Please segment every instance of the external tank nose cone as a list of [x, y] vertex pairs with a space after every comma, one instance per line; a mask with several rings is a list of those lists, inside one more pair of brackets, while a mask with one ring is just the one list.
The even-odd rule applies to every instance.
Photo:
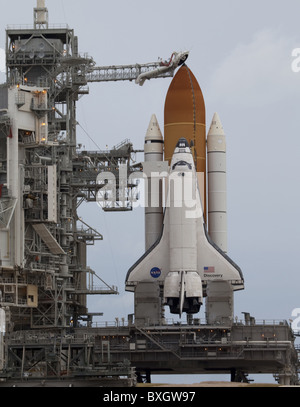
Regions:
[[[165, 160], [170, 161], [175, 147], [180, 137], [185, 137], [189, 143], [193, 141], [195, 149], [197, 163], [195, 162], [198, 172], [205, 168], [205, 145], [206, 141], [205, 120], [205, 105], [203, 95], [199, 85], [191, 70], [184, 64], [178, 71], [174, 77], [169, 87], [165, 101], [164, 118]], [[202, 165], [199, 164], [203, 161]]]

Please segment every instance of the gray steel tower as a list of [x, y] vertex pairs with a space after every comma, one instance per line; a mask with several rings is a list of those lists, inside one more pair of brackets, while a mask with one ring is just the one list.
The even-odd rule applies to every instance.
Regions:
[[[91, 315], [87, 313], [86, 293], [117, 293], [116, 289], [108, 286], [106, 290], [91, 290], [87, 285], [87, 273], [95, 275], [86, 265], [86, 246], [103, 238], [99, 233], [78, 219], [77, 208], [87, 197], [82, 189], [95, 191], [97, 187], [94, 181], [90, 187], [87, 177], [79, 183], [76, 173], [88, 173], [87, 163], [83, 160], [78, 164], [76, 148], [76, 103], [81, 95], [88, 93], [86, 73], [93, 64], [93, 59], [78, 54], [78, 39], [70, 28], [48, 28], [48, 12], [43, 1], [38, 1], [34, 13], [34, 27], [30, 29], [6, 29], [7, 84], [2, 86], [0, 92], [0, 145], [0, 182], [1, 188], [0, 211], [1, 267], [0, 280], [1, 304], [10, 314], [11, 329], [69, 327], [71, 319], [76, 326], [78, 318], [90, 319]], [[97, 175], [94, 170], [93, 180]]]

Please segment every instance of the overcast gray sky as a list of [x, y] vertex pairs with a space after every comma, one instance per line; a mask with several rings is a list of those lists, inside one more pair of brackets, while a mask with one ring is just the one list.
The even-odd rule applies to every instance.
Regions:
[[[79, 38], [79, 50], [90, 54], [98, 65], [114, 65], [144, 63], [169, 58], [173, 51], [190, 50], [190, 55], [187, 64], [196, 76], [205, 97], [207, 130], [215, 110], [219, 113], [227, 138], [228, 255], [242, 268], [245, 280], [245, 290], [235, 295], [235, 315], [242, 319], [241, 312], [248, 311], [257, 319], [290, 319], [293, 309], [300, 308], [299, 284], [300, 280], [300, 221], [299, 217], [300, 201], [299, 179], [300, 175], [300, 74], [292, 71], [292, 50], [300, 46], [300, 34], [299, 27], [300, 3], [295, 0], [280, 1], [262, 0], [245, 1], [241, 0], [151, 0], [104, 1], [94, 0], [46, 0], [50, 24], [68, 24]], [[171, 78], [147, 81], [142, 88], [130, 82], [90, 84], [90, 94], [79, 101], [77, 112], [80, 124], [100, 147], [112, 146], [129, 137], [137, 149], [143, 148], [144, 138], [152, 114], [156, 113], [162, 132], [164, 101]], [[124, 280], [128, 269], [144, 252], [144, 226], [143, 209], [137, 209], [131, 213], [104, 214], [96, 205], [89, 204], [79, 209], [85, 220], [104, 235], [104, 241], [89, 249], [89, 265], [107, 282], [118, 286], [120, 293], [118, 297], [91, 297], [89, 311], [104, 311], [104, 320], [125, 317], [133, 311], [133, 294], [124, 292]], [[5, 49], [5, 29], [7, 25], [32, 24], [35, 0], [5, 2], [0, 15], [0, 48]], [[91, 150], [96, 149], [95, 145], [79, 127], [77, 140]], [[199, 316], [204, 318], [204, 309]]]

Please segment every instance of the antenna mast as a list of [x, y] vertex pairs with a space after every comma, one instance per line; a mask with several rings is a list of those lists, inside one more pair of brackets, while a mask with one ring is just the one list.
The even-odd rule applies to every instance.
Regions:
[[37, 0], [37, 6], [38, 7], [34, 8], [34, 29], [48, 29], [48, 10], [45, 5], [45, 0]]

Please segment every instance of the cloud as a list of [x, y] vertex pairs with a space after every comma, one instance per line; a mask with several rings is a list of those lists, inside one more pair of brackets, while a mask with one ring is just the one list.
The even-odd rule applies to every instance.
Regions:
[[291, 53], [296, 44], [294, 39], [285, 37], [274, 30], [266, 29], [255, 34], [249, 43], [239, 43], [228, 56], [224, 59], [213, 73], [211, 79], [209, 94], [211, 98], [227, 104], [250, 107], [261, 107], [281, 100], [299, 92], [300, 78], [292, 71], [291, 66], [292, 60]]

